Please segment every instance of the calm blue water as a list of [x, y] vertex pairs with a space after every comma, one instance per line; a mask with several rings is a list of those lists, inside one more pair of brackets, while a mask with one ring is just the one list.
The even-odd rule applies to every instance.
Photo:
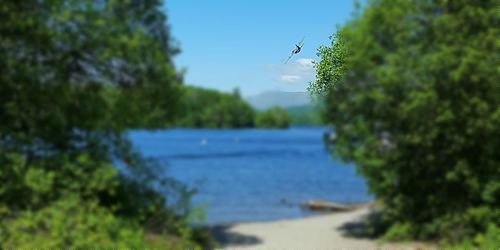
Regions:
[[134, 131], [130, 133], [131, 139], [144, 155], [154, 157], [165, 163], [168, 175], [198, 189], [199, 193], [194, 198], [193, 202], [198, 205], [206, 205], [206, 220], [208, 224], [272, 220], [301, 217], [312, 214], [297, 206], [302, 202], [312, 199], [322, 199], [345, 203], [362, 202], [372, 200], [367, 192], [364, 180], [356, 175], [353, 167], [334, 160], [325, 151], [322, 141], [323, 128], [293, 128], [286, 130], [267, 130], [259, 129], [237, 130], [211, 130], [177, 129], [152, 132]]

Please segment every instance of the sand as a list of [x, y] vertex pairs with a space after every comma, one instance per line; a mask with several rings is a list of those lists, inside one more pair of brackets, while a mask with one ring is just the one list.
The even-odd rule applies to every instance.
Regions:
[[372, 239], [346, 236], [346, 232], [355, 227], [362, 221], [363, 217], [369, 214], [369, 208], [362, 208], [355, 211], [322, 215], [300, 219], [286, 220], [270, 222], [248, 223], [237, 224], [225, 227], [219, 227], [213, 230], [215, 236], [221, 243], [221, 249], [264, 249], [268, 250], [289, 249], [311, 249], [315, 250], [340, 249], [429, 249], [430, 247], [415, 243], [401, 244], [381, 244], [376, 240]]

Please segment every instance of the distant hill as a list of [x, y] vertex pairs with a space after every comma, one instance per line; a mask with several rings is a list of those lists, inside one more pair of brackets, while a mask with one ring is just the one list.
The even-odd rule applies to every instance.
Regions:
[[255, 109], [259, 110], [263, 110], [269, 108], [273, 106], [279, 106], [285, 108], [297, 106], [310, 105], [311, 103], [311, 98], [307, 92], [291, 92], [273, 91], [266, 92], [253, 96], [245, 98], [250, 105], [252, 105]]
[[288, 112], [291, 119], [291, 124], [294, 125], [322, 125], [321, 114], [319, 108], [311, 104], [307, 104], [309, 105], [303, 105], [291, 107], [289, 107], [286, 109]]

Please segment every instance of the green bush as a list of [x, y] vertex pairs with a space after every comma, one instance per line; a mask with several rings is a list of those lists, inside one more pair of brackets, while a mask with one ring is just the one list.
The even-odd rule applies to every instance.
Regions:
[[0, 173], [0, 180], [4, 184], [0, 189], [0, 196], [3, 202], [14, 209], [36, 209], [44, 207], [47, 203], [57, 200], [66, 195], [75, 193], [79, 194], [82, 198], [96, 198], [105, 194], [112, 195], [116, 195], [119, 186], [121, 181], [117, 169], [108, 163], [96, 161], [87, 154], [78, 155], [73, 163], [68, 157], [54, 157], [41, 159], [35, 163], [28, 163], [20, 154], [14, 153], [7, 153], [0, 157], [0, 164], [5, 167]]
[[455, 249], [498, 249], [500, 244], [500, 228], [496, 225], [494, 223], [490, 223], [487, 230], [484, 234], [480, 233], [475, 235], [473, 238], [469, 238], [465, 240], [459, 244], [451, 245], [446, 245], [446, 248]]
[[26, 249], [43, 248], [80, 248], [85, 249], [92, 248], [97, 246], [104, 249], [133, 248], [137, 249], [146, 247], [143, 232], [140, 226], [124, 219], [114, 216], [112, 212], [107, 209], [102, 207], [95, 201], [83, 201], [76, 197], [67, 197], [60, 200], [56, 201], [41, 209], [34, 211], [29, 210], [23, 211], [12, 219], [6, 219], [4, 226], [2, 243], [4, 248], [22, 248]]
[[366, 177], [370, 191], [385, 204], [384, 217], [388, 227], [387, 236], [399, 239], [445, 239], [453, 243], [486, 233], [490, 223], [499, 226], [500, 194], [500, 157], [497, 151], [500, 145], [500, 72], [496, 66], [500, 52], [498, 14], [495, 9], [496, 1], [444, 1], [373, 0], [368, 2], [363, 10], [355, 13], [353, 20], [341, 27], [329, 46], [322, 47], [317, 51], [321, 59], [317, 66], [317, 81], [310, 87], [313, 91], [323, 93], [326, 104], [324, 119], [335, 127], [337, 137], [333, 149], [335, 155], [345, 160], [354, 162], [359, 173]]

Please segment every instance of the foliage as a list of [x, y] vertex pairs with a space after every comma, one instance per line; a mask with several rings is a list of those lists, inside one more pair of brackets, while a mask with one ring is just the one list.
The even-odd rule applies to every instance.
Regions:
[[498, 231], [500, 214], [500, 155], [497, 151], [500, 146], [500, 72], [497, 64], [500, 51], [498, 14], [495, 10], [496, 2], [475, 0], [457, 1], [436, 0], [432, 1], [374, 0], [367, 3], [366, 8], [340, 29], [339, 34], [329, 47], [321, 47], [318, 52], [321, 60], [317, 65], [317, 80], [312, 86], [313, 91], [326, 91], [326, 104], [325, 119], [335, 126], [337, 139], [333, 148], [334, 154], [347, 161], [354, 161], [359, 172], [366, 177], [370, 190], [385, 203], [384, 220], [389, 226], [387, 236], [394, 238], [434, 239], [441, 238], [453, 243], [473, 237], [490, 237], [493, 231]]
[[[198, 249], [197, 245], [190, 242], [192, 238], [198, 237], [199, 231], [193, 231], [182, 226], [182, 232], [179, 236], [158, 232], [150, 232], [145, 236], [144, 229], [136, 221], [118, 216], [108, 208], [101, 206], [95, 201], [85, 201], [75, 196], [67, 196], [37, 211], [28, 210], [16, 215], [15, 219], [6, 219], [4, 225], [0, 229], [0, 238], [6, 248], [32, 249], [37, 248], [64, 248], [68, 246], [85, 249], [97, 246], [104, 249], [113, 249], [126, 248], [143, 249], [147, 247], [163, 249]], [[208, 242], [208, 244], [212, 242], [202, 239]]]
[[303, 105], [299, 106], [295, 106], [286, 108], [286, 109], [290, 117], [290, 123], [294, 125], [315, 126], [322, 125], [321, 114], [321, 112], [319, 108], [312, 105]]
[[215, 90], [206, 89], [195, 87], [185, 87], [182, 104], [184, 114], [173, 126], [185, 127], [206, 128], [236, 128], [253, 127], [254, 117], [254, 111], [250, 105], [241, 98], [238, 88], [232, 94], [222, 93]]
[[448, 245], [447, 248], [454, 249], [498, 249], [499, 244], [500, 240], [500, 229], [496, 224], [490, 223], [487, 230], [485, 234], [477, 234], [474, 238], [466, 240], [458, 244], [454, 245]]
[[288, 112], [284, 109], [278, 106], [276, 106], [268, 109], [262, 112], [257, 114], [256, 121], [256, 126], [262, 128], [288, 128], [290, 124], [290, 118]]
[[161, 168], [154, 162], [143, 158], [134, 151], [122, 131], [132, 127], [161, 127], [178, 112], [181, 80], [170, 59], [178, 51], [171, 44], [162, 1], [155, 0], [141, 1], [114, 0], [105, 2], [86, 0], [53, 0], [29, 1], [3, 1], [0, 5], [0, 95], [0, 192], [1, 248], [40, 247], [88, 248], [99, 247], [121, 248], [126, 247], [140, 248], [146, 246], [144, 234], [173, 235], [189, 245], [191, 230], [187, 228], [185, 219], [189, 211], [187, 199], [190, 193], [186, 187], [160, 174]]
[[317, 55], [321, 57], [321, 61], [313, 63], [316, 69], [316, 80], [308, 86], [308, 90], [311, 94], [320, 96], [336, 86], [343, 78], [346, 72], [349, 68], [349, 62], [348, 58], [349, 52], [349, 46], [348, 48], [341, 30], [330, 37], [331, 42], [331, 47], [323, 46], [319, 47]]
[[20, 213], [15, 220], [7, 220], [4, 234], [6, 239], [2, 242], [6, 248], [24, 248], [28, 249], [41, 248], [63, 248], [68, 246], [72, 246], [76, 248], [90, 248], [94, 246], [98, 246], [104, 248], [124, 248], [128, 247], [139, 248], [144, 248], [143, 232], [141, 228], [115, 216], [106, 208], [100, 206], [95, 202], [82, 201], [77, 197], [70, 197], [61, 199], [46, 207], [40, 210], [36, 211], [27, 210]]

